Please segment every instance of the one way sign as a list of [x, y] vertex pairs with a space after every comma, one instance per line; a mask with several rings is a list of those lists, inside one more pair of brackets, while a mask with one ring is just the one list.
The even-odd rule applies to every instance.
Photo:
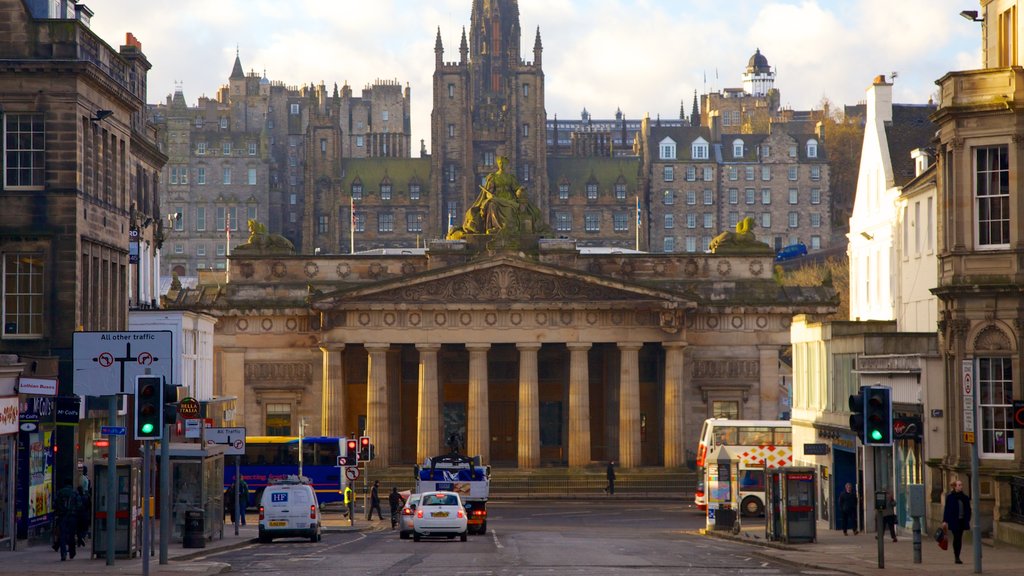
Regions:
[[212, 428], [205, 428], [206, 445], [212, 445], [217, 444], [225, 446], [225, 455], [245, 455], [245, 446], [246, 430], [244, 427], [236, 428]]

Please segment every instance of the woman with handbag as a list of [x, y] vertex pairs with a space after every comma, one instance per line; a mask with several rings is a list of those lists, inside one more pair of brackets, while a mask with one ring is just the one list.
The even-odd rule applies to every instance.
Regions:
[[960, 558], [963, 532], [970, 527], [971, 513], [971, 502], [969, 497], [963, 493], [963, 484], [961, 480], [956, 480], [951, 483], [952, 490], [947, 494], [944, 508], [942, 528], [950, 531], [953, 535], [953, 548], [956, 564], [963, 564]]

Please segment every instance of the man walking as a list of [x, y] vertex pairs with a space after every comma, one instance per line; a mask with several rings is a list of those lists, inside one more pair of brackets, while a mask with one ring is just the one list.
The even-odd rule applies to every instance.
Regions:
[[354, 520], [354, 492], [350, 481], [346, 486], [343, 493], [343, 499], [345, 507], [345, 514], [350, 520]]
[[840, 494], [838, 499], [839, 517], [839, 525], [843, 531], [844, 535], [848, 535], [848, 529], [852, 528], [855, 535], [859, 533], [857, 520], [858, 500], [857, 494], [853, 490], [853, 485], [846, 482], [844, 491]]
[[238, 511], [232, 510], [232, 523], [236, 522], [234, 515], [236, 512], [240, 515], [238, 521], [242, 526], [246, 525], [246, 510], [248, 503], [249, 493], [247, 484], [240, 474], [236, 479], [235, 485], [231, 496], [233, 505], [236, 492], [238, 495]]
[[371, 520], [373, 512], [376, 509], [379, 520], [383, 520], [381, 509], [381, 502], [379, 496], [379, 481], [375, 480], [371, 489], [370, 498], [370, 506], [367, 512], [367, 520]]
[[[960, 557], [963, 542], [962, 537], [965, 530], [969, 529], [972, 511], [970, 498], [963, 493], [963, 482], [956, 479], [951, 485], [952, 489], [946, 497], [944, 509], [942, 527], [951, 531], [953, 535], [953, 550], [956, 564], [962, 564]], [[974, 546], [978, 545], [975, 541]]]
[[65, 483], [64, 487], [59, 490], [56, 496], [55, 509], [55, 527], [58, 531], [59, 550], [61, 557], [61, 561], [66, 561], [69, 555], [72, 560], [76, 555], [76, 537], [77, 519], [79, 504], [78, 496], [73, 485], [72, 479], [68, 478]]
[[616, 476], [614, 468], [614, 460], [608, 462], [606, 469], [607, 487], [603, 490], [610, 495], [614, 495], [615, 489], [615, 480]]
[[403, 504], [402, 498], [397, 489], [397, 487], [393, 487], [391, 492], [389, 495], [389, 505], [392, 531], [396, 528]]

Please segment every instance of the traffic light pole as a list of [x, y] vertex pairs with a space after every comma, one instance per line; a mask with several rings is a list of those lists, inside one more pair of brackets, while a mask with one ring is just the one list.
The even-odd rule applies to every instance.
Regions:
[[151, 441], [143, 441], [143, 463], [142, 496], [143, 504], [142, 533], [142, 572], [143, 576], [149, 576], [150, 550], [151, 537], [150, 528], [151, 524], [150, 511], [150, 489], [151, 467], [150, 461], [151, 453]]
[[171, 509], [171, 489], [169, 463], [169, 441], [171, 430], [171, 424], [164, 423], [164, 433], [161, 439], [161, 447], [159, 472], [160, 494], [160, 533], [159, 564], [164, 565], [168, 564], [168, 543], [171, 531], [170, 521]]

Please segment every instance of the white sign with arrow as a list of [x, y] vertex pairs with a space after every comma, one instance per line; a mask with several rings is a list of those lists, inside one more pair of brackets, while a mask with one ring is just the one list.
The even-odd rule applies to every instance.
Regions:
[[217, 444], [225, 446], [225, 455], [245, 455], [245, 446], [246, 430], [244, 427], [234, 428], [216, 428], [213, 427], [205, 429], [206, 445], [213, 445]]

